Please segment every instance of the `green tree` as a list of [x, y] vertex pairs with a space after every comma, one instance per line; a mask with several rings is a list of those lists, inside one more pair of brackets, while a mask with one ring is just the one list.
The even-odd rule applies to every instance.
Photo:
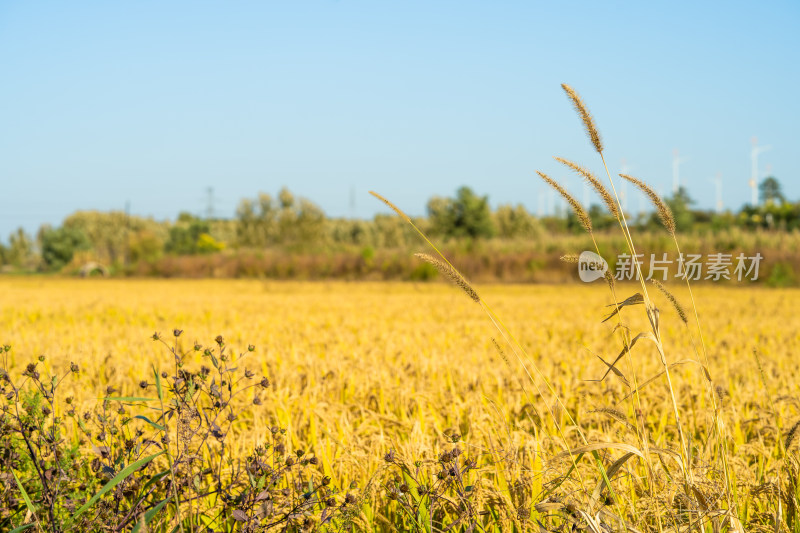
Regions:
[[305, 198], [295, 199], [288, 189], [284, 188], [279, 192], [280, 209], [277, 215], [278, 236], [278, 242], [291, 245], [306, 245], [319, 243], [324, 235], [325, 215], [320, 208]]
[[236, 217], [236, 237], [238, 245], [248, 247], [262, 247], [274, 245], [282, 245], [301, 246], [318, 243], [326, 237], [326, 220], [323, 211], [310, 201], [304, 198], [296, 199], [285, 186], [279, 193], [277, 202], [268, 194], [260, 192], [256, 199], [243, 199], [237, 208]]
[[488, 203], [488, 196], [477, 196], [470, 187], [463, 186], [457, 190], [455, 198], [448, 198], [434, 197], [428, 203], [427, 208], [433, 231], [447, 237], [454, 237], [487, 238], [493, 236], [495, 231]]
[[[165, 224], [157, 222], [152, 219], [133, 216], [121, 211], [102, 212], [98, 211], [77, 211], [65, 219], [63, 226], [81, 230], [88, 238], [91, 243], [94, 259], [99, 262], [108, 265], [119, 264], [129, 260], [135, 261], [143, 258], [145, 254], [151, 259], [154, 255], [154, 245], [162, 248], [167, 236], [167, 229]], [[143, 256], [143, 249], [133, 249], [143, 243], [147, 249]], [[143, 239], [149, 242], [144, 243]]]
[[257, 199], [242, 199], [236, 211], [236, 237], [238, 245], [246, 247], [263, 247], [274, 241], [277, 230], [275, 226], [276, 210], [277, 208], [271, 196], [265, 193], [259, 193]]
[[143, 262], [153, 263], [161, 257], [164, 251], [165, 243], [163, 236], [156, 232], [146, 229], [141, 229], [130, 234], [128, 241], [129, 259], [132, 263]]
[[495, 211], [493, 217], [498, 236], [504, 238], [532, 237], [539, 233], [540, 229], [538, 222], [521, 204], [514, 206], [508, 204], [499, 206]]
[[85, 250], [90, 248], [91, 244], [84, 232], [77, 228], [65, 227], [53, 228], [45, 226], [40, 229], [39, 236], [42, 258], [45, 267], [49, 270], [59, 270], [69, 263], [72, 259], [76, 251]]
[[215, 240], [210, 234], [209, 221], [201, 219], [189, 213], [181, 212], [175, 224], [169, 229], [169, 237], [166, 244], [166, 252], [181, 255], [188, 255], [210, 253], [223, 249], [224, 245]]
[[617, 219], [605, 208], [598, 204], [591, 204], [589, 207], [588, 213], [596, 230], [601, 230], [616, 227], [617, 223]]
[[[670, 197], [665, 198], [664, 201], [672, 211], [676, 226], [679, 231], [686, 231], [692, 228], [694, 221], [694, 215], [692, 212], [691, 207], [695, 202], [690, 196], [686, 188], [680, 187], [678, 191]], [[656, 214], [653, 214], [653, 220], [658, 225], [660, 225]]]
[[782, 192], [782, 188], [780, 182], [773, 176], [769, 176], [762, 181], [759, 185], [759, 191], [760, 199], [762, 204], [775, 204], [780, 205], [785, 203], [786, 199]]
[[18, 228], [15, 232], [10, 235], [9, 244], [4, 253], [4, 262], [17, 268], [34, 268], [36, 261], [34, 253], [34, 241], [22, 228]]

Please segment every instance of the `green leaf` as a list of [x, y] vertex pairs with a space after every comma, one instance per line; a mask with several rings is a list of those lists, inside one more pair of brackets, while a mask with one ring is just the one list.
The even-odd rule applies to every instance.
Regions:
[[73, 521], [91, 507], [101, 498], [113, 488], [132, 474], [137, 470], [151, 461], [165, 452], [162, 451], [139, 460], [129, 465], [119, 473], [105, 485], [85, 504], [80, 508], [67, 520], [66, 529], [69, 529]]
[[148, 487], [157, 482], [165, 476], [170, 474], [170, 470], [168, 469], [154, 475], [147, 481], [143, 487], [142, 492], [144, 492]]
[[162, 431], [166, 431], [167, 428], [152, 421], [146, 417], [142, 415], [135, 415], [134, 418], [143, 420], [157, 429], [158, 429]]
[[12, 469], [12, 473], [19, 488], [27, 507], [31, 514], [35, 516], [36, 511], [31, 500], [29, 496], [25, 490], [19, 478], [16, 473]]
[[155, 378], [155, 383], [157, 388], [157, 392], [159, 400], [163, 400], [163, 394], [160, 375], [159, 374], [154, 365], [153, 366], [153, 371]]
[[139, 533], [143, 525], [148, 525], [156, 514], [161, 511], [161, 510], [171, 499], [171, 497], [163, 500], [158, 504], [154, 507], [144, 513], [144, 520], [139, 520], [137, 522], [132, 530], [132, 533]]
[[569, 469], [564, 475], [560, 477], [555, 485], [551, 488], [545, 492], [544, 496], [547, 497], [557, 489], [563, 483], [567, 480], [572, 472], [576, 467], [578, 462], [580, 461], [584, 454], [582, 453], [578, 453], [572, 464]]
[[35, 523], [30, 523], [18, 527], [10, 531], [10, 533], [17, 533], [23, 531], [32, 527], [36, 525]]

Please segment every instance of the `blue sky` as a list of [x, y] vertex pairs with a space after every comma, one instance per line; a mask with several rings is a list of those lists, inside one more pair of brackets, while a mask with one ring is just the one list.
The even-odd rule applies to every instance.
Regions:
[[[0, 240], [20, 225], [32, 232], [43, 222], [55, 224], [77, 209], [130, 209], [135, 214], [174, 219], [179, 211], [205, 212], [207, 188], [213, 187], [217, 215], [232, 216], [240, 199], [286, 186], [320, 205], [329, 215], [369, 217], [386, 209], [366, 192], [375, 188], [411, 214], [422, 214], [430, 195], [450, 195], [463, 183], [490, 197], [492, 205], [521, 202], [534, 212], [554, 204], [534, 170], [549, 172], [583, 200], [583, 185], [552, 161], [553, 154], [571, 158], [599, 172], [602, 168], [559, 84], [566, 81], [580, 92], [598, 121], [612, 172], [618, 172], [625, 158], [629, 171], [665, 193], [671, 192], [673, 149], [682, 155], [681, 179], [702, 207], [715, 205], [714, 176], [722, 174], [724, 204], [735, 209], [750, 199], [750, 138], [772, 147], [760, 156], [760, 173], [774, 173], [791, 199], [800, 199], [800, 60], [800, 2], [360, 2], [344, 0], [308, 2], [0, 2]], [[631, 191], [629, 209], [636, 211], [641, 203]]]

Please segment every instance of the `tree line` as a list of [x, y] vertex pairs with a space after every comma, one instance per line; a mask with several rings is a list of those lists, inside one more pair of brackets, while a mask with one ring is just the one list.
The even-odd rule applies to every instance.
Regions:
[[[306, 198], [297, 198], [286, 187], [275, 196], [265, 193], [241, 200], [232, 219], [206, 218], [183, 212], [173, 221], [159, 221], [149, 218], [129, 215], [121, 211], [78, 211], [70, 215], [57, 227], [43, 225], [33, 237], [20, 228], [12, 233], [6, 243], [0, 243], [0, 266], [5, 271], [59, 271], [93, 262], [121, 270], [140, 263], [153, 263], [168, 256], [187, 256], [271, 249], [310, 254], [354, 250], [363, 255], [370, 255], [376, 249], [405, 249], [419, 244], [418, 236], [410, 226], [394, 215], [380, 214], [369, 220], [326, 217], [321, 208]], [[461, 187], [450, 197], [433, 197], [427, 202], [426, 215], [414, 221], [429, 234], [445, 241], [534, 240], [543, 235], [579, 233], [579, 223], [568, 210], [539, 218], [521, 205], [503, 205], [491, 210], [488, 196], [478, 194], [468, 187]], [[770, 176], [760, 184], [761, 202], [756, 206], [747, 205], [735, 212], [718, 213], [694, 208], [695, 203], [683, 187], [665, 200], [672, 210], [679, 230], [683, 232], [714, 232], [736, 227], [748, 230], [796, 231], [800, 226], [800, 203], [786, 200], [778, 180]], [[588, 207], [594, 226], [601, 232], [615, 225], [617, 221], [597, 203]], [[641, 213], [629, 215], [629, 221], [640, 230], [659, 227], [654, 214]]]

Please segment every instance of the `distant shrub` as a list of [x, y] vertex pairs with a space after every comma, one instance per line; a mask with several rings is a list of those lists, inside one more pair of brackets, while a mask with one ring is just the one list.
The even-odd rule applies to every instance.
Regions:
[[59, 270], [69, 263], [77, 251], [89, 249], [91, 245], [89, 240], [85, 233], [79, 229], [67, 227], [54, 228], [45, 228], [40, 231], [39, 237], [41, 248], [42, 259], [44, 267], [49, 270]]
[[793, 266], [789, 263], [783, 262], [779, 262], [774, 264], [766, 281], [766, 284], [771, 287], [787, 287], [796, 285], [797, 281]]

